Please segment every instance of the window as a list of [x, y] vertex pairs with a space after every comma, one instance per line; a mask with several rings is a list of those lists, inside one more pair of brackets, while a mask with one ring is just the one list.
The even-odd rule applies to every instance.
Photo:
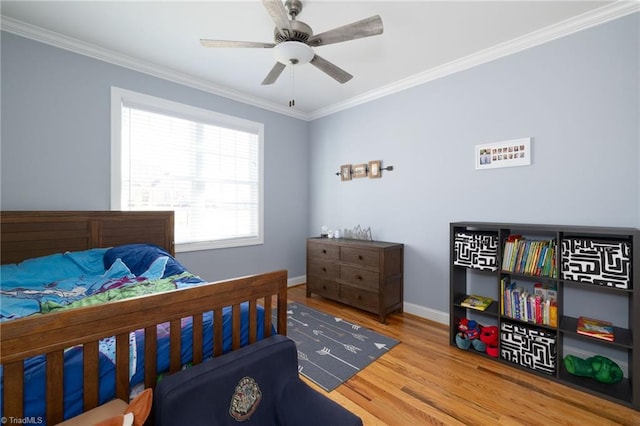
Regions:
[[263, 125], [258, 123], [113, 87], [111, 95], [112, 129], [112, 160], [111, 205], [113, 210], [175, 210], [175, 240], [177, 252], [223, 247], [263, 244]]

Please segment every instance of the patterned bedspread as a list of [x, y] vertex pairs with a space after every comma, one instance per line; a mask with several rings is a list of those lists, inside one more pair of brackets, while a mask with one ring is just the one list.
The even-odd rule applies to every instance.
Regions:
[[[35, 315], [44, 315], [51, 312], [98, 304], [182, 288], [196, 286], [205, 283], [201, 278], [187, 271], [172, 257], [163, 255], [157, 256], [136, 275], [132, 271], [131, 262], [127, 263], [118, 258], [105, 270], [102, 264], [104, 250], [76, 256], [66, 253], [53, 262], [50, 256], [25, 273], [23, 265], [2, 265], [0, 292], [0, 322]], [[83, 404], [82, 387], [83, 378], [82, 347], [72, 347], [64, 352], [64, 394], [65, 416], [70, 417], [81, 413]], [[44, 356], [38, 356], [25, 361], [25, 416], [43, 418], [45, 412], [46, 364]], [[100, 404], [115, 398], [115, 336], [100, 340], [99, 346], [99, 365], [100, 375], [99, 396]], [[130, 386], [133, 390], [144, 382], [144, 331], [140, 330], [130, 334]], [[169, 370], [169, 323], [157, 326], [157, 371], [160, 375]], [[181, 363], [187, 366], [192, 360], [192, 320], [186, 317], [181, 323]], [[213, 347], [212, 312], [203, 315], [203, 336], [204, 358], [209, 358]], [[231, 329], [231, 307], [223, 310], [223, 352], [229, 352], [232, 346]], [[242, 329], [241, 344], [248, 345], [248, 303], [241, 306]], [[59, 261], [69, 262], [70, 257], [80, 268], [63, 263], [61, 268]], [[0, 383], [0, 405], [5, 390]], [[263, 339], [264, 331], [259, 325], [258, 337]], [[263, 312], [260, 308], [258, 316], [263, 319]], [[79, 272], [77, 275], [69, 278], [69, 274]], [[169, 271], [178, 273], [166, 276]], [[0, 406], [0, 416], [4, 412]]]

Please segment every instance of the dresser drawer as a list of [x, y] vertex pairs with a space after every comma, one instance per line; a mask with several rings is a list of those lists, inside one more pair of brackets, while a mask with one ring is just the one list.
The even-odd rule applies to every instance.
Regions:
[[340, 257], [340, 246], [328, 244], [324, 244], [318, 243], [308, 242], [307, 247], [307, 253], [309, 257], [326, 260], [333, 260], [337, 261]]
[[307, 274], [330, 280], [337, 280], [339, 277], [339, 265], [335, 262], [326, 261], [312, 258], [308, 262], [308, 266]]
[[376, 313], [379, 311], [379, 297], [378, 293], [343, 285], [340, 288], [340, 299], [350, 305], [369, 311]]
[[380, 287], [379, 272], [342, 265], [340, 267], [340, 278], [341, 282], [356, 287], [378, 292]]
[[333, 281], [326, 280], [315, 277], [309, 277], [307, 281], [307, 290], [308, 292], [317, 294], [334, 300], [339, 298], [339, 284]]
[[347, 263], [357, 264], [358, 265], [378, 269], [379, 265], [379, 251], [375, 250], [369, 250], [357, 248], [347, 247], [342, 247], [340, 254], [340, 260]]

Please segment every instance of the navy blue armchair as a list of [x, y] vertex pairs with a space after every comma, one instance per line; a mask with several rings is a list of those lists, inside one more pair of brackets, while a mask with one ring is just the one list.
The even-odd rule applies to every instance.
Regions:
[[169, 376], [160, 381], [154, 393], [154, 421], [157, 426], [200, 425], [236, 425], [240, 422], [247, 425], [293, 425], [297, 426], [362, 425], [361, 419], [329, 398], [310, 387], [299, 378], [297, 366], [297, 350], [294, 342], [285, 336], [275, 335]]

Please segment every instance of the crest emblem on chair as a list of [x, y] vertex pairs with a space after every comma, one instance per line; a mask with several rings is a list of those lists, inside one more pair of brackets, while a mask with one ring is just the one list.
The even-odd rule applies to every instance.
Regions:
[[257, 408], [262, 398], [262, 393], [256, 381], [250, 377], [244, 377], [237, 384], [230, 403], [229, 414], [237, 421], [244, 421], [250, 418], [250, 417]]

